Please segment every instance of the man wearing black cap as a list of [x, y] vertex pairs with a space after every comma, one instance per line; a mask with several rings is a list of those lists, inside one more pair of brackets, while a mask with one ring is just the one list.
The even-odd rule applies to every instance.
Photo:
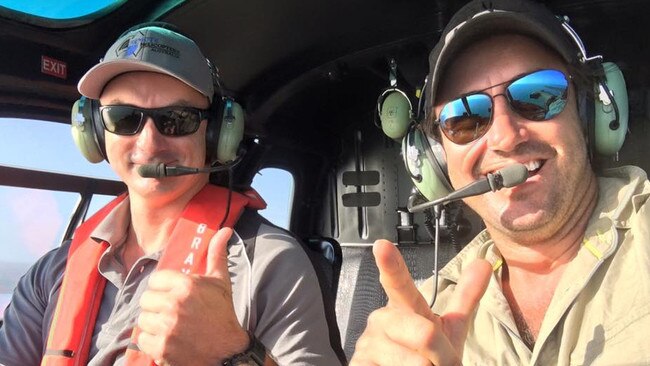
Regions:
[[[366, 329], [358, 342], [351, 365], [571, 365], [576, 364], [631, 365], [650, 364], [650, 342], [646, 339], [650, 323], [650, 204], [650, 185], [644, 171], [635, 167], [623, 167], [606, 171], [597, 178], [590, 162], [590, 153], [606, 154], [619, 142], [599, 136], [599, 109], [613, 111], [605, 117], [605, 133], [615, 132], [625, 123], [626, 103], [624, 89], [612, 93], [617, 78], [601, 60], [587, 57], [578, 36], [559, 19], [537, 3], [513, 0], [479, 0], [470, 2], [452, 18], [431, 54], [425, 130], [431, 143], [443, 146], [450, 184], [459, 188], [513, 164], [525, 164], [529, 174], [525, 182], [514, 187], [464, 200], [485, 221], [486, 228], [439, 272], [437, 299], [431, 309], [427, 303], [433, 287], [432, 279], [423, 284], [418, 292], [397, 249], [388, 241], [377, 241], [374, 250], [382, 284], [388, 296], [388, 305], [370, 315]], [[597, 108], [591, 114], [583, 108]]]
[[123, 34], [108, 51], [103, 59], [83, 76], [77, 88], [84, 97], [73, 108], [73, 134], [82, 153], [94, 163], [106, 159], [128, 188], [128, 193], [118, 197], [76, 229], [74, 239], [42, 257], [18, 283], [0, 329], [0, 364], [9, 366], [44, 365], [266, 365], [281, 364], [330, 366], [345, 362], [333, 313], [309, 253], [291, 236], [262, 220], [253, 210], [264, 206], [260, 199], [208, 184], [208, 173], [172, 177], [156, 176], [157, 169], [141, 169], [148, 166], [179, 166], [202, 169], [215, 163], [227, 164], [233, 160], [238, 141], [230, 147], [234, 152], [222, 154], [224, 125], [243, 134], [243, 126], [227, 126], [233, 121], [215, 114], [223, 102], [215, 70], [193, 41], [162, 24], [142, 25]]

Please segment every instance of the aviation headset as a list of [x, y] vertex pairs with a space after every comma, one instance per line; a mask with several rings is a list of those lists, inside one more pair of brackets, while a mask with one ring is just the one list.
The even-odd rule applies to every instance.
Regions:
[[406, 134], [413, 117], [412, 108], [412, 104], [407, 94], [397, 87], [397, 65], [395, 60], [391, 59], [389, 63], [389, 87], [383, 91], [378, 98], [377, 103], [377, 114], [381, 122], [381, 128], [385, 135], [393, 139], [398, 141]]
[[[586, 114], [589, 118], [581, 118], [586, 124], [586, 130], [590, 154], [596, 153], [603, 156], [610, 156], [616, 154], [623, 144], [627, 130], [628, 120], [628, 101], [627, 92], [623, 75], [617, 65], [611, 62], [602, 62], [602, 56], [588, 57], [583, 44], [577, 34], [568, 24], [566, 18], [561, 18], [561, 27], [578, 51], [578, 60], [580, 64], [587, 65], [594, 71], [594, 87], [595, 99], [587, 98]], [[444, 197], [453, 190], [451, 183], [448, 176], [446, 158], [441, 143], [428, 135], [419, 121], [422, 101], [426, 96], [420, 96], [416, 119], [405, 131], [402, 141], [402, 155], [406, 169], [419, 192], [429, 201]], [[431, 106], [426, 106], [424, 115], [432, 113]], [[423, 89], [428, 91], [427, 84], [431, 82], [427, 76]], [[395, 139], [401, 136], [388, 135]]]
[[[206, 57], [205, 62], [210, 71], [215, 93], [211, 100], [206, 136], [206, 158], [210, 165], [217, 163], [226, 164], [237, 159], [240, 152], [239, 146], [243, 138], [244, 128], [244, 113], [242, 107], [230, 97], [225, 95], [217, 68]], [[101, 120], [99, 109], [100, 105], [98, 100], [82, 97], [73, 104], [71, 115], [72, 135], [75, 143], [84, 157], [92, 163], [97, 163], [107, 158], [105, 147], [105, 130]], [[149, 22], [134, 26], [123, 33], [118, 40], [130, 33], [146, 27], [157, 27], [166, 29], [184, 36], [172, 25], [162, 22]]]

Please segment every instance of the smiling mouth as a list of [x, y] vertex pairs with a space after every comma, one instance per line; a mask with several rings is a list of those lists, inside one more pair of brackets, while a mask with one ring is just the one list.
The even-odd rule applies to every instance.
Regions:
[[535, 160], [524, 163], [524, 165], [528, 171], [528, 176], [530, 177], [537, 174], [541, 169], [543, 166], [545, 162], [545, 160]]

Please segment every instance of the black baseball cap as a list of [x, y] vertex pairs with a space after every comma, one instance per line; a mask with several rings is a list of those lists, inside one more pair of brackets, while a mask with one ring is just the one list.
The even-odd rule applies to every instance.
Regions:
[[451, 19], [444, 29], [438, 42], [431, 52], [429, 57], [430, 71], [428, 77], [428, 87], [426, 91], [425, 111], [429, 114], [433, 107], [441, 77], [447, 65], [459, 52], [470, 44], [484, 38], [490, 34], [519, 34], [533, 38], [541, 42], [557, 52], [567, 63], [576, 65], [585, 62], [584, 48], [579, 38], [575, 38], [563, 26], [567, 19], [555, 15], [542, 4], [525, 0], [474, 0], [462, 7]]

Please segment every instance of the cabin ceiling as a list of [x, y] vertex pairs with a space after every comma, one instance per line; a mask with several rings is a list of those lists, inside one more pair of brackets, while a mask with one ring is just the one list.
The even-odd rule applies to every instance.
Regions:
[[[248, 110], [247, 134], [263, 136], [272, 133], [270, 127], [295, 128], [297, 133], [325, 134], [341, 129], [341, 124], [351, 124], [350, 118], [367, 115], [370, 119], [378, 93], [387, 85], [387, 64], [390, 57], [397, 60], [401, 86], [412, 91], [420, 84], [426, 72], [427, 52], [434, 44], [442, 27], [464, 0], [334, 0], [323, 1], [283, 0], [272, 1], [260, 0], [238, 1], [193, 0], [174, 7], [159, 19], [174, 23], [194, 39], [220, 69], [225, 86]], [[165, 1], [142, 0], [128, 2], [116, 11], [92, 23], [69, 28], [49, 29], [5, 19], [0, 20], [0, 41], [6, 51], [0, 61], [0, 111], [4, 116], [45, 117], [68, 123], [69, 107], [78, 96], [75, 85], [80, 76], [99, 59], [121, 32], [132, 24], [154, 19], [165, 7]], [[648, 47], [641, 47], [646, 41], [646, 18], [650, 8], [650, 2], [643, 0], [550, 0], [545, 2], [559, 14], [567, 14], [587, 45], [589, 54], [605, 54], [606, 58], [620, 63], [631, 84], [648, 85]], [[42, 54], [65, 61], [68, 67], [66, 79], [59, 79], [39, 73]]]

